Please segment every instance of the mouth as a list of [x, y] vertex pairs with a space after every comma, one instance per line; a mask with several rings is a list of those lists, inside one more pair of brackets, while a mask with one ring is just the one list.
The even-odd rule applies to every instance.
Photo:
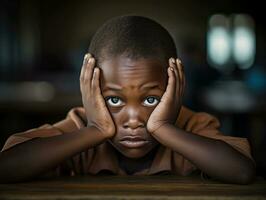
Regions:
[[127, 148], [139, 148], [148, 144], [149, 142], [149, 141], [142, 138], [138, 136], [127, 136], [123, 138], [119, 141], [121, 145], [122, 145]]

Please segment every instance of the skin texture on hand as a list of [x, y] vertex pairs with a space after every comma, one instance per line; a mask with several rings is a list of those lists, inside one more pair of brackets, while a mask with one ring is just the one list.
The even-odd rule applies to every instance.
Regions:
[[83, 104], [86, 114], [87, 118], [87, 123], [88, 121], [87, 127], [94, 126], [99, 129], [102, 133], [108, 137], [112, 137], [115, 133], [115, 127], [113, 121], [109, 112], [106, 106], [105, 101], [101, 93], [100, 86], [100, 68], [95, 67], [96, 63], [94, 58], [90, 54], [86, 54], [84, 60], [80, 76], [80, 87], [82, 96], [82, 100]]
[[[212, 177], [228, 182], [237, 183], [247, 183], [251, 181], [254, 176], [254, 167], [251, 160], [246, 157], [224, 142], [187, 132], [177, 127], [174, 123], [179, 111], [184, 90], [185, 81], [182, 64], [178, 59], [168, 64], [163, 63], [154, 59], [142, 58], [135, 60], [122, 55], [105, 60], [99, 67], [102, 69], [103, 75], [101, 81], [101, 90], [104, 97], [107, 101], [107, 105], [113, 118], [116, 128], [116, 133], [114, 137], [108, 140], [119, 153], [121, 161], [125, 167], [129, 168], [134, 165], [138, 171], [143, 164], [142, 158], [154, 149], [159, 143], [182, 155], [193, 163], [199, 169]], [[122, 145], [120, 141], [125, 136], [138, 136], [149, 142], [144, 146], [136, 148], [127, 148]], [[159, 101], [147, 106], [147, 98], [154, 97]], [[112, 97], [116, 97], [114, 101], [108, 102]]]
[[32, 139], [15, 146], [0, 153], [0, 183], [15, 182], [26, 181], [36, 177], [41, 176], [53, 169], [61, 163], [67, 159], [89, 148], [91, 148], [105, 141], [106, 141], [106, 137], [95, 127], [86, 127], [68, 134], [64, 134], [51, 137], [37, 138]]
[[169, 79], [167, 88], [160, 102], [152, 113], [148, 121], [147, 126], [151, 134], [162, 144], [182, 155], [196, 165], [199, 169], [217, 180], [234, 183], [243, 184], [248, 184], [254, 179], [255, 173], [255, 167], [253, 162], [229, 145], [227, 143], [187, 132], [175, 126], [173, 122], [176, 120], [174, 111], [180, 108], [184, 87], [184, 77], [181, 62], [177, 59], [175, 63], [170, 61], [168, 71]]
[[[122, 55], [105, 60], [99, 68], [95, 68], [95, 59], [93, 58], [88, 62], [88, 55], [85, 60], [82, 69], [80, 79], [82, 98], [88, 121], [88, 126], [72, 133], [45, 138], [36, 138], [13, 147], [0, 153], [0, 181], [5, 182], [12, 182], [26, 180], [51, 170], [64, 160], [80, 152], [106, 141], [110, 142], [120, 155], [120, 161], [127, 165], [134, 166], [133, 172], [141, 169], [145, 162], [142, 158], [161, 144], [174, 151], [193, 163], [199, 169], [210, 176], [226, 182], [246, 184], [251, 182], [255, 174], [255, 167], [251, 160], [224, 142], [191, 133], [176, 127], [174, 123], [179, 111], [185, 83], [182, 66], [178, 59], [166, 65], [157, 59], [141, 58], [135, 60]], [[124, 136], [137, 137], [146, 141], [145, 145], [137, 148], [128, 148], [120, 144]]]
[[184, 88], [185, 83], [184, 80], [184, 74], [182, 69], [182, 65], [179, 59], [170, 58], [169, 61], [169, 66], [167, 70], [168, 76], [168, 84], [166, 90], [161, 99], [159, 104], [156, 107], [149, 118], [148, 122], [147, 123], [147, 128], [150, 133], [153, 133], [159, 128], [165, 124], [175, 124], [182, 104], [182, 99]]

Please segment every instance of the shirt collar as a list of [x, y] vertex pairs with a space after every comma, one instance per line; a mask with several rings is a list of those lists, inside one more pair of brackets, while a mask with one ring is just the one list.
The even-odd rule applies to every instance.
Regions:
[[[91, 164], [89, 168], [89, 173], [94, 174], [96, 174], [102, 171], [102, 170], [106, 170], [110, 171], [114, 174], [119, 175], [126, 175], [125, 171], [119, 167], [117, 155], [116, 155], [115, 151], [112, 146], [109, 142], [105, 142], [101, 144], [94, 148], [94, 157]], [[132, 175], [152, 175], [160, 172], [167, 171], [171, 171], [171, 150], [161, 145], [160, 146], [149, 169], [145, 169], [137, 172]]]
[[[125, 171], [119, 167], [118, 159], [113, 146], [107, 142], [102, 143], [93, 148], [94, 152], [94, 156], [93, 157], [92, 162], [88, 170], [92, 174], [96, 174], [103, 170], [107, 170], [119, 175], [126, 175]], [[171, 157], [172, 151], [164, 146], [160, 145], [160, 146], [155, 156], [150, 168], [135, 173], [134, 175], [150, 175], [158, 173], [164, 171], [171, 171], [172, 168], [171, 163]], [[84, 127], [86, 120], [85, 109], [82, 107], [77, 107], [68, 113], [68, 117], [71, 118], [79, 129]]]

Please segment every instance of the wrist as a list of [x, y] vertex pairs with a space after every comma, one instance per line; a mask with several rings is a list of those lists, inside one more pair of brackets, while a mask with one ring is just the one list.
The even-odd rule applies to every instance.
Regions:
[[105, 135], [107, 139], [111, 138], [115, 135], [116, 131], [115, 127], [111, 126], [106, 128], [105, 128], [102, 133]]
[[87, 126], [88, 128], [92, 128], [96, 129], [99, 133], [100, 134], [101, 134], [107, 139], [112, 138], [115, 134], [115, 127], [110, 126], [108, 127], [103, 128], [98, 126], [94, 124], [88, 123]]
[[156, 135], [159, 134], [163, 133], [169, 130], [174, 127], [174, 125], [170, 123], [166, 123], [164, 124], [163, 124], [155, 130], [152, 134]]

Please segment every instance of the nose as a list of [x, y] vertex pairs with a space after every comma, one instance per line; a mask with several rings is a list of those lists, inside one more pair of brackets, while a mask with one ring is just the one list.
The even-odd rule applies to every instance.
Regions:
[[140, 112], [137, 110], [133, 108], [131, 108], [127, 110], [128, 116], [127, 120], [124, 122], [123, 127], [126, 128], [135, 129], [139, 128], [143, 128], [145, 127], [145, 123], [144, 122], [141, 118], [140, 116]]
[[143, 123], [136, 119], [131, 119], [129, 120], [125, 123], [124, 123], [123, 127], [126, 128], [135, 129], [140, 128], [144, 128], [144, 123]]

